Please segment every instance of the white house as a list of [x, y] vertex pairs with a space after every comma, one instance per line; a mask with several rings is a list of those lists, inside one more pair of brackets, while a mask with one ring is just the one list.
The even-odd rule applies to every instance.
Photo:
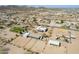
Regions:
[[39, 34], [29, 32], [25, 32], [21, 35], [25, 38], [29, 37], [42, 40], [43, 36]]
[[41, 32], [46, 32], [48, 29], [46, 27], [38, 26], [36, 29]]
[[28, 36], [33, 38], [42, 40], [43, 36], [42, 38], [42, 35], [33, 33]]
[[54, 24], [55, 27], [62, 27], [62, 24]]
[[69, 26], [71, 25], [71, 23], [67, 21], [65, 21], [64, 25]]
[[58, 24], [53, 21], [49, 24], [49, 26], [54, 27], [62, 27], [63, 24]]
[[75, 35], [71, 35], [71, 37], [67, 36], [65, 37], [70, 38], [72, 38], [73, 39], [77, 37]]
[[61, 42], [57, 40], [50, 40], [49, 39], [48, 44], [52, 45], [61, 46]]
[[67, 21], [63, 24], [70, 27], [70, 29], [76, 29], [75, 24], [76, 26], [76, 22], [69, 22]]

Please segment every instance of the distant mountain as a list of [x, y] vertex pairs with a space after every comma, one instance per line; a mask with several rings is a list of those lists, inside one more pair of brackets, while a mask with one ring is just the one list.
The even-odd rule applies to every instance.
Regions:
[[9, 9], [13, 9], [11, 10], [15, 9], [16, 11], [16, 9], [23, 10], [34, 10], [36, 8], [33, 7], [25, 6], [13, 5], [5, 5], [7, 6], [1, 5], [0, 8], [0, 10]]
[[46, 8], [79, 8], [79, 5], [0, 5], [0, 8], [9, 7], [9, 8], [12, 7], [14, 8], [19, 7], [23, 7], [21, 8], [25, 7], [24, 8], [30, 7], [41, 8], [39, 7]]
[[74, 10], [72, 11], [79, 10], [79, 5], [7, 5], [3, 6], [5, 5], [0, 5], [0, 10], [8, 10], [6, 9], [13, 10], [35, 10], [36, 8], [39, 9], [37, 8], [41, 9], [41, 8], [45, 10], [49, 9], [56, 10], [62, 10], [63, 9], [69, 11]]

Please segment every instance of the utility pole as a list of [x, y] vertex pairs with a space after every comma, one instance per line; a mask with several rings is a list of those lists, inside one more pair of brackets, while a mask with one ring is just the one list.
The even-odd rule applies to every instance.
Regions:
[[69, 31], [69, 43], [73, 43], [71, 41], [71, 31]]
[[65, 52], [67, 55], [68, 51], [68, 45], [66, 43], [65, 48]]

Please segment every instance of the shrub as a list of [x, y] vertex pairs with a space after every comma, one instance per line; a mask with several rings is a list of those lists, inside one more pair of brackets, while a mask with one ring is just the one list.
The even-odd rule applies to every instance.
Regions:
[[23, 32], [25, 30], [21, 27], [12, 27], [10, 30], [10, 31], [18, 33]]
[[64, 20], [58, 20], [60, 21], [56, 21], [56, 23], [61, 24], [65, 23], [64, 22]]

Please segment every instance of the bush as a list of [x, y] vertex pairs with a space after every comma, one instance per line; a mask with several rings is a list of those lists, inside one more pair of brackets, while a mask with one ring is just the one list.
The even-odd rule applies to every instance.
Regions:
[[56, 23], [61, 24], [65, 23], [64, 22], [64, 20], [58, 20], [60, 21], [56, 21]]
[[61, 23], [64, 23], [64, 20], [61, 20]]
[[10, 31], [18, 33], [23, 32], [25, 30], [21, 27], [12, 27], [10, 30]]
[[5, 29], [3, 28], [5, 27], [0, 25], [0, 29]]

